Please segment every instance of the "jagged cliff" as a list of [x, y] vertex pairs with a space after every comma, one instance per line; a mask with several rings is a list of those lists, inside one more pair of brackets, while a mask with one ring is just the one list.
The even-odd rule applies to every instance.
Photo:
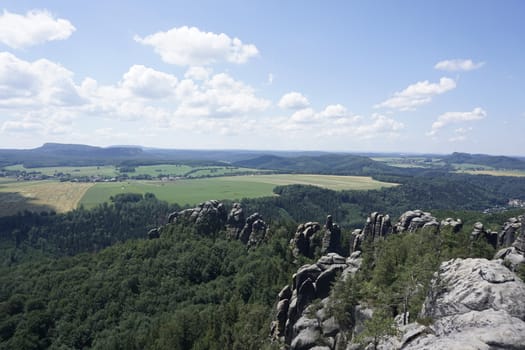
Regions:
[[[334, 314], [333, 305], [344, 301], [334, 291], [334, 285], [353, 279], [363, 262], [361, 249], [364, 243], [382, 239], [390, 235], [417, 232], [422, 229], [432, 233], [437, 240], [441, 229], [448, 229], [455, 235], [464, 223], [459, 219], [448, 218], [439, 222], [430, 213], [415, 210], [404, 213], [394, 225], [388, 215], [373, 213], [368, 217], [363, 229], [353, 231], [348, 259], [328, 249], [315, 263], [301, 266], [292, 277], [292, 282], [280, 291], [276, 308], [276, 317], [271, 326], [270, 338], [284, 349], [299, 350], [375, 349], [525, 349], [525, 284], [514, 272], [525, 263], [525, 227], [523, 216], [509, 219], [498, 232], [487, 231], [481, 223], [475, 223], [470, 239], [471, 244], [482, 239], [495, 248], [501, 248], [492, 260], [482, 259], [454, 259], [443, 262], [433, 277], [419, 315], [412, 315], [398, 311], [395, 325], [374, 337], [363, 330], [378, 310], [364, 300], [356, 301], [347, 312], [351, 318], [349, 324], [341, 324], [340, 317]], [[312, 257], [328, 224], [323, 228], [317, 223], [300, 224], [290, 244], [294, 256], [302, 255]], [[415, 284], [416, 289], [422, 288], [420, 284]], [[422, 323], [415, 322], [417, 316]]]

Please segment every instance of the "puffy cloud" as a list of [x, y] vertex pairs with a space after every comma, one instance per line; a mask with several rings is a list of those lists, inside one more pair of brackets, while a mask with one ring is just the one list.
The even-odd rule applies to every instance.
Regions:
[[456, 84], [454, 80], [443, 76], [438, 83], [431, 83], [427, 80], [410, 85], [405, 89], [394, 94], [394, 96], [375, 106], [375, 108], [386, 108], [402, 110], [415, 110], [416, 107], [431, 102], [433, 96], [442, 94], [455, 88]]
[[[452, 124], [480, 120], [486, 117], [487, 114], [486, 111], [479, 107], [478, 107], [469, 112], [448, 112], [441, 115], [436, 120], [432, 125], [432, 130], [426, 134], [430, 136], [433, 136], [440, 130], [447, 125]], [[456, 129], [459, 130], [464, 130], [462, 129]]]
[[186, 72], [184, 76], [185, 78], [190, 79], [202, 81], [208, 79], [211, 73], [211, 69], [200, 66], [191, 66]]
[[469, 71], [481, 68], [485, 63], [483, 62], [474, 63], [471, 59], [453, 59], [451, 60], [444, 60], [437, 63], [434, 68], [438, 70], [449, 71]]
[[148, 98], [163, 98], [172, 95], [179, 80], [175, 76], [165, 73], [140, 65], [134, 65], [123, 75], [122, 86], [130, 90], [137, 96]]
[[159, 32], [147, 36], [143, 38], [137, 35], [133, 39], [142, 44], [152, 46], [165, 62], [178, 65], [208, 65], [220, 61], [225, 61], [238, 64], [245, 63], [251, 58], [257, 56], [259, 52], [255, 45], [251, 44], [243, 44], [241, 40], [237, 38], [231, 38], [224, 33], [218, 34], [211, 32], [204, 32], [195, 27], [190, 27], [185, 26], [178, 28], [173, 28], [165, 32]]
[[290, 92], [282, 96], [278, 104], [279, 107], [285, 109], [300, 109], [305, 108], [309, 106], [309, 102], [307, 98], [300, 93], [298, 92]]
[[290, 118], [277, 120], [274, 127], [288, 133], [292, 132], [297, 135], [306, 135], [318, 137], [350, 137], [358, 139], [370, 139], [380, 137], [390, 137], [397, 136], [400, 130], [404, 128], [404, 124], [391, 118], [378, 114], [374, 114], [369, 117], [365, 117], [357, 115], [353, 115], [343, 106], [339, 104], [327, 105], [323, 110], [317, 112], [312, 108], [304, 108], [294, 112]]
[[179, 86], [176, 93], [180, 103], [179, 107], [175, 113], [180, 116], [187, 114], [195, 116], [229, 117], [255, 113], [262, 111], [269, 107], [271, 101], [257, 97], [254, 92], [253, 88], [240, 81], [236, 80], [226, 73], [220, 73], [213, 76], [199, 85], [193, 81], [186, 79], [180, 82]]
[[48, 41], [61, 40], [67, 39], [76, 29], [68, 20], [54, 17], [52, 14], [45, 10], [32, 10], [23, 15], [12, 13], [4, 10], [2, 15], [0, 15], [0, 42], [12, 48], [18, 49], [41, 44]]
[[65, 106], [78, 105], [85, 102], [79, 94], [78, 88], [73, 81], [73, 73], [60, 65], [45, 59], [41, 59], [33, 62], [23, 61], [10, 53], [4, 52], [0, 52], [0, 107], [9, 108], [16, 108], [25, 106], [48, 105], [58, 105]]

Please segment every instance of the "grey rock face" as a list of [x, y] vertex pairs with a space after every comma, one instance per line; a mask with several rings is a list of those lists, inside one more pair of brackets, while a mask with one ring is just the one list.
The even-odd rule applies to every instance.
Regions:
[[511, 218], [504, 223], [501, 230], [498, 235], [498, 246], [503, 247], [507, 247], [511, 245], [515, 242], [518, 235], [523, 237], [523, 234], [519, 234], [522, 232], [522, 223], [525, 217], [521, 216], [517, 218]]
[[495, 249], [498, 243], [498, 234], [497, 232], [493, 232], [489, 230], [485, 230], [484, 225], [480, 222], [476, 222], [473, 227], [473, 231], [471, 232], [470, 237], [471, 241], [475, 241], [481, 239], [483, 239], [493, 246]]
[[385, 237], [393, 232], [391, 221], [389, 215], [384, 215], [377, 212], [372, 212], [368, 217], [365, 225], [362, 230], [355, 230], [352, 234], [353, 238], [353, 242], [351, 246], [351, 253], [357, 251], [361, 250], [362, 243], [366, 240], [372, 241], [380, 237]]
[[301, 255], [308, 257], [313, 258], [316, 246], [319, 247], [321, 240], [321, 225], [317, 222], [307, 222], [307, 223], [299, 225], [294, 236], [290, 242], [290, 244], [294, 257]]
[[322, 241], [321, 254], [335, 253], [342, 254], [341, 241], [341, 231], [338, 225], [334, 223], [331, 215], [328, 215], [324, 229], [323, 237]]
[[[352, 258], [347, 259], [335, 253], [329, 253], [318, 260], [315, 264], [305, 265], [299, 268], [293, 276], [291, 286], [286, 286], [280, 291], [276, 311], [276, 318], [271, 327], [271, 335], [273, 339], [279, 339], [287, 344], [292, 349], [309, 349], [318, 344], [317, 342], [321, 337], [324, 342], [336, 342], [334, 337], [339, 331], [339, 326], [335, 320], [328, 315], [325, 309], [332, 286], [339, 272], [343, 274], [351, 274], [350, 269], [355, 273], [357, 267], [360, 263], [361, 258], [357, 255]], [[313, 299], [321, 300], [320, 310], [313, 309], [317, 303], [312, 304]], [[286, 314], [286, 319], [282, 316]]]
[[396, 347], [408, 350], [424, 349], [428, 350], [447, 349], [525, 349], [525, 284], [512, 272], [502, 265], [499, 260], [473, 259], [455, 259], [442, 263], [432, 282], [430, 292], [425, 302], [422, 315], [432, 318], [435, 322], [429, 327], [413, 324], [401, 329], [404, 334], [400, 346]]
[[525, 320], [525, 284], [513, 273], [497, 261], [482, 259], [455, 259], [441, 264], [440, 268], [431, 285], [430, 293], [423, 307], [422, 314], [426, 317], [438, 318], [465, 313], [470, 311], [497, 310], [502, 310], [515, 317]]
[[399, 233], [407, 231], [412, 232], [424, 227], [435, 228], [439, 228], [439, 224], [436, 218], [432, 216], [430, 212], [424, 212], [420, 210], [415, 210], [413, 211], [408, 211], [402, 214], [394, 227], [394, 232]]
[[228, 232], [229, 238], [234, 239], [239, 239], [239, 236], [246, 222], [245, 217], [244, 211], [239, 203], [234, 203], [227, 218], [226, 224]]
[[177, 213], [171, 213], [168, 218], [168, 222], [175, 223], [182, 221], [194, 225], [198, 233], [205, 234], [215, 233], [223, 229], [227, 219], [227, 213], [224, 204], [216, 200], [210, 200], [199, 204], [200, 205], [194, 208], [181, 211]]

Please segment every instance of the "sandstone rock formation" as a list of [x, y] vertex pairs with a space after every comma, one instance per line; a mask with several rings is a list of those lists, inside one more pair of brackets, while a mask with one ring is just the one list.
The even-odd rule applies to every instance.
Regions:
[[[328, 315], [326, 308], [332, 285], [338, 275], [345, 276], [356, 272], [362, 262], [359, 253], [347, 259], [335, 253], [330, 253], [320, 258], [315, 264], [301, 266], [293, 276], [291, 285], [285, 286], [279, 294], [276, 310], [276, 320], [272, 323], [271, 332], [272, 338], [281, 340], [293, 350], [306, 349], [313, 349], [321, 339], [331, 345], [325, 349], [333, 349], [336, 342], [336, 337], [339, 332], [339, 327], [334, 318]], [[310, 303], [315, 299], [320, 301], [319, 305]]]
[[238, 239], [250, 247], [256, 246], [264, 240], [268, 231], [268, 227], [259, 213], [254, 213], [245, 219], [244, 211], [239, 203], [234, 203], [228, 215], [227, 210], [223, 203], [215, 200], [210, 200], [199, 204], [196, 208], [187, 209], [177, 212], [171, 213], [168, 218], [168, 223], [184, 223], [195, 226], [197, 233], [203, 234], [214, 234], [222, 230], [226, 230], [228, 237], [232, 239]]
[[296, 258], [302, 255], [313, 259], [317, 253], [322, 255], [330, 253], [335, 253], [342, 254], [341, 239], [341, 230], [337, 224], [333, 222], [332, 216], [328, 215], [324, 226], [323, 227], [317, 222], [309, 222], [299, 225], [294, 236], [290, 241], [290, 248], [292, 249], [292, 253]]
[[291, 239], [290, 244], [292, 251], [292, 253], [296, 258], [300, 255], [307, 256], [305, 257], [313, 258], [315, 252], [315, 248], [320, 246], [321, 242], [321, 237], [320, 233], [321, 227], [318, 222], [308, 222], [298, 226], [293, 238]]
[[147, 234], [148, 239], [156, 239], [160, 237], [160, 232], [159, 228], [154, 228], [150, 230], [149, 230]]
[[493, 246], [495, 248], [497, 247], [498, 239], [498, 234], [497, 232], [493, 232], [489, 230], [485, 230], [483, 223], [477, 221], [474, 225], [473, 230], [470, 235], [471, 241], [475, 241], [479, 239], [483, 239]]
[[352, 234], [352, 242], [350, 252], [353, 252], [361, 250], [361, 244], [365, 241], [372, 241], [380, 237], [385, 237], [393, 232], [393, 230], [389, 215], [384, 215], [377, 212], [372, 212], [368, 217], [365, 225], [362, 230], [355, 230]]
[[239, 239], [240, 234], [246, 222], [245, 217], [244, 211], [240, 204], [241, 203], [234, 203], [227, 218], [226, 224], [229, 238], [234, 239]]
[[434, 319], [433, 324], [429, 327], [401, 343], [398, 348], [413, 350], [422, 349], [523, 349], [525, 345], [525, 284], [514, 274], [497, 261], [491, 261], [484, 259], [455, 259], [443, 263], [431, 284], [431, 290], [424, 304], [422, 315]]
[[408, 211], [402, 214], [394, 227], [394, 232], [399, 233], [407, 231], [408, 232], [413, 232], [421, 228], [439, 228], [439, 223], [436, 218], [432, 216], [430, 212], [424, 212], [420, 210], [415, 210], [413, 211]]

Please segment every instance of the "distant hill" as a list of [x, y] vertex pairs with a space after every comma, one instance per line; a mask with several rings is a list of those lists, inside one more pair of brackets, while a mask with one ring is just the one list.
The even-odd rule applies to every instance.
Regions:
[[102, 165], [119, 163], [125, 160], [134, 159], [143, 156], [143, 150], [139, 148], [119, 147], [110, 147], [106, 148], [83, 145], [71, 144], [47, 143], [42, 146], [34, 149], [24, 150], [18, 150], [14, 149], [8, 150], [0, 150], [0, 166], [16, 164], [22, 164], [27, 167], [56, 166]]
[[251, 159], [237, 162], [233, 164], [240, 167], [245, 167], [261, 169], [269, 169], [289, 172], [352, 175], [396, 174], [402, 173], [406, 173], [408, 169], [401, 169], [389, 166], [383, 163], [375, 161], [367, 157], [347, 154], [324, 154], [326, 155], [314, 156], [288, 157], [288, 158], [271, 155], [265, 155]]
[[498, 169], [508, 169], [525, 170], [525, 161], [521, 159], [512, 157], [504, 156], [495, 156], [480, 154], [476, 154], [460, 153], [456, 152], [448, 156], [443, 157], [444, 161], [449, 164], [474, 164], [488, 166]]

